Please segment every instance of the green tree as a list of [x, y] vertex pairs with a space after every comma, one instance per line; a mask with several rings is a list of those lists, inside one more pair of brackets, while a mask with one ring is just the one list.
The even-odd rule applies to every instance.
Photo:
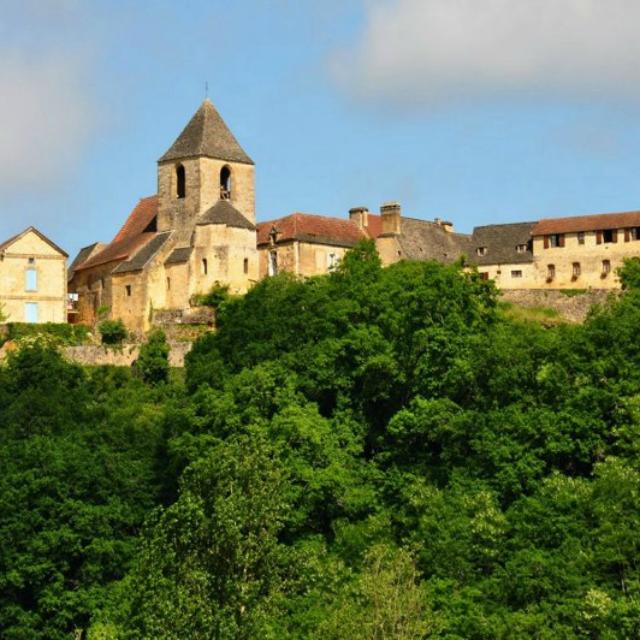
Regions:
[[139, 356], [136, 362], [136, 369], [141, 377], [147, 383], [152, 384], [167, 383], [169, 376], [169, 358], [170, 348], [167, 342], [166, 335], [162, 330], [157, 329], [150, 332], [147, 338], [147, 342], [141, 347]]

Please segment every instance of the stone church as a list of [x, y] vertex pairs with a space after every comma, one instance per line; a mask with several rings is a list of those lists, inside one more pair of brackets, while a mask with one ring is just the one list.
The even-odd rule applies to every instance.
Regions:
[[78, 296], [76, 322], [92, 323], [101, 314], [122, 319], [131, 330], [144, 332], [150, 325], [154, 312], [160, 309], [188, 313], [194, 294], [207, 292], [216, 283], [228, 285], [233, 293], [243, 293], [258, 279], [259, 269], [255, 217], [255, 169], [253, 161], [242, 148], [210, 101], [205, 100], [167, 152], [158, 160], [158, 194], [139, 201], [114, 239], [107, 245], [94, 244], [83, 249], [71, 265], [69, 290]]

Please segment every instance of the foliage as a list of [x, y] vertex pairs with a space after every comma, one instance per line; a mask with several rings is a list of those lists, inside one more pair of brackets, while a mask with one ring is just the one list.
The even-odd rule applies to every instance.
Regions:
[[50, 343], [58, 345], [71, 346], [84, 344], [89, 340], [90, 330], [86, 325], [61, 323], [44, 323], [40, 324], [28, 323], [8, 323], [8, 339], [18, 341], [27, 339], [42, 338], [49, 339]]
[[102, 344], [109, 345], [118, 345], [128, 338], [128, 333], [124, 324], [121, 320], [117, 319], [112, 320], [104, 320], [98, 324], [98, 329], [101, 335]]
[[126, 640], [190, 638], [291, 640], [399, 638], [456, 640], [640, 638], [640, 342], [640, 294], [629, 276], [626, 292], [593, 309], [583, 325], [532, 321], [505, 312], [491, 283], [458, 265], [401, 262], [383, 270], [371, 242], [354, 248], [331, 275], [301, 280], [283, 274], [260, 282], [245, 297], [227, 298], [217, 309], [217, 331], [202, 335], [188, 356], [184, 382], [166, 378], [165, 341], [161, 334], [151, 335], [133, 377], [129, 370], [101, 367], [85, 370], [64, 361], [42, 344], [25, 344], [0, 370], [0, 623], [4, 638], [66, 638], [85, 633], [94, 640]]
[[169, 376], [169, 358], [170, 348], [167, 342], [166, 336], [163, 331], [156, 329], [151, 332], [147, 337], [147, 342], [141, 347], [138, 359], [136, 363], [136, 369], [140, 376], [147, 383], [152, 384], [167, 383]]
[[217, 283], [205, 294], [195, 295], [193, 301], [195, 305], [202, 306], [207, 306], [213, 308], [217, 313], [232, 297], [229, 293], [229, 286]]
[[636, 257], [624, 259], [622, 267], [618, 268], [617, 273], [623, 289], [633, 289], [637, 290], [640, 289], [640, 259]]

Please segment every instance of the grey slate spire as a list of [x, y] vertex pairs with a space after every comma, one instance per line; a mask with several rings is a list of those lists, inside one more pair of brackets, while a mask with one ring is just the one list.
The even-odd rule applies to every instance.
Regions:
[[160, 158], [159, 162], [201, 156], [233, 162], [248, 164], [255, 164], [242, 148], [208, 97], [203, 102], [192, 118], [167, 152]]

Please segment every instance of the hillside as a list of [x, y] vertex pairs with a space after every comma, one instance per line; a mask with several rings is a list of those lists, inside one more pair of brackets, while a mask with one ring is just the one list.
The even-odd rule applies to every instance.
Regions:
[[156, 333], [135, 370], [111, 367], [82, 368], [37, 342], [10, 353], [0, 373], [0, 630], [6, 640], [133, 639], [299, 640], [640, 638], [640, 368], [638, 263], [628, 263], [622, 275], [627, 292], [596, 307], [582, 324], [532, 322], [504, 312], [493, 284], [455, 265], [403, 262], [383, 269], [371, 242], [351, 251], [333, 274], [300, 281], [285, 274], [261, 281], [244, 297], [216, 296], [218, 330], [199, 339], [187, 359], [184, 381], [168, 377], [166, 342]]

